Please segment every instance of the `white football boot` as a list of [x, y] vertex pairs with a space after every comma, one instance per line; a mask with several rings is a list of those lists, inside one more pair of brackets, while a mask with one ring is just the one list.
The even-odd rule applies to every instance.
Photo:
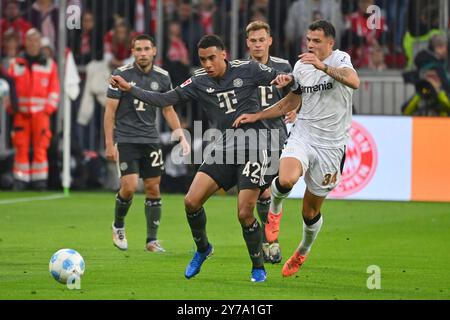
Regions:
[[158, 240], [154, 240], [149, 242], [146, 244], [146, 251], [153, 252], [163, 252], [167, 251], [163, 248]]
[[125, 228], [116, 228], [114, 225], [114, 221], [112, 224], [112, 235], [113, 243], [118, 249], [122, 250], [126, 250], [128, 249], [128, 245], [125, 233]]

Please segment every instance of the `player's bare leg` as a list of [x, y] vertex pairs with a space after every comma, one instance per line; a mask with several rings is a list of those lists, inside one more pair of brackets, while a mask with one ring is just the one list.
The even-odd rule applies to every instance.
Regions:
[[266, 278], [266, 273], [264, 267], [264, 260], [262, 254], [262, 230], [258, 222], [253, 213], [260, 191], [259, 189], [244, 189], [239, 192], [238, 197], [238, 218], [242, 227], [244, 240], [245, 240], [252, 264], [252, 274], [251, 281], [256, 282], [263, 282]]
[[289, 195], [293, 187], [297, 182], [303, 173], [303, 169], [301, 163], [297, 158], [290, 157], [280, 159], [279, 176], [272, 181], [271, 190], [271, 202], [268, 217], [268, 222], [265, 227], [265, 234], [268, 241], [272, 242], [278, 238], [279, 230], [279, 225], [282, 213], [282, 203]]
[[145, 203], [145, 212], [147, 228], [146, 246], [146, 250], [152, 252], [165, 252], [165, 251], [157, 239], [157, 232], [160, 224], [161, 218], [161, 201], [160, 188], [161, 176], [144, 179], [144, 191], [146, 196]]
[[125, 231], [124, 221], [128, 211], [131, 205], [133, 196], [136, 191], [138, 183], [138, 174], [131, 174], [120, 177], [121, 187], [119, 191], [116, 195], [115, 206], [115, 217], [114, 221], [112, 225], [112, 230], [113, 244], [117, 247], [122, 250], [127, 250], [128, 246]]
[[321, 228], [323, 221], [320, 211], [322, 204], [326, 197], [320, 197], [312, 194], [307, 188], [304, 195], [302, 212], [303, 220], [303, 236], [300, 244], [294, 253], [284, 265], [282, 271], [283, 276], [287, 277], [296, 273], [305, 261], [307, 257], [312, 245], [316, 238]]
[[208, 241], [206, 230], [206, 214], [203, 205], [211, 195], [215, 193], [219, 188], [218, 184], [208, 175], [202, 172], [197, 172], [186, 196], [184, 201], [187, 218], [191, 231], [192, 235], [197, 247], [197, 251], [185, 270], [185, 277], [189, 279], [198, 274], [203, 263], [213, 252], [213, 247]]

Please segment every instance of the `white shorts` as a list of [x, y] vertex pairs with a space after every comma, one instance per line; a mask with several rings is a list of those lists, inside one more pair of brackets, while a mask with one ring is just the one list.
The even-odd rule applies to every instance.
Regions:
[[307, 189], [313, 194], [320, 197], [326, 197], [338, 184], [340, 180], [345, 159], [345, 147], [331, 149], [327, 149], [313, 146], [306, 142], [300, 140], [292, 135], [290, 135], [282, 152], [280, 159], [292, 157], [295, 158], [301, 162], [303, 169], [303, 173]]

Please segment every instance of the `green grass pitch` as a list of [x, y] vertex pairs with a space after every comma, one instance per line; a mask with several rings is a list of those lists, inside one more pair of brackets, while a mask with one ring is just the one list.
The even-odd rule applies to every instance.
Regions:
[[[126, 221], [129, 250], [124, 253], [112, 246], [110, 227], [113, 217], [114, 193], [73, 193], [66, 198], [6, 203], [11, 200], [46, 196], [50, 194], [0, 192], [0, 299], [263, 299], [450, 299], [450, 203], [423, 203], [327, 200], [323, 207], [324, 225], [314, 245], [308, 260], [296, 276], [284, 279], [281, 275], [282, 264], [265, 266], [268, 273], [267, 283], [250, 283], [250, 262], [237, 218], [235, 197], [213, 196], [206, 205], [208, 235], [215, 248], [215, 255], [204, 263], [201, 273], [189, 281], [184, 278], [184, 268], [193, 255], [194, 246], [183, 209], [183, 195], [163, 195], [163, 214], [159, 235], [167, 253], [149, 253], [144, 251], [145, 229], [143, 195], [136, 195]], [[86, 263], [86, 271], [81, 283], [81, 290], [71, 290], [53, 280], [47, 269], [50, 256], [60, 248], [73, 248], [81, 253]], [[284, 262], [294, 250], [301, 238], [300, 200], [294, 199], [285, 202], [280, 238]], [[366, 271], [373, 264], [381, 269], [381, 289], [367, 289], [367, 281], [372, 274]]]

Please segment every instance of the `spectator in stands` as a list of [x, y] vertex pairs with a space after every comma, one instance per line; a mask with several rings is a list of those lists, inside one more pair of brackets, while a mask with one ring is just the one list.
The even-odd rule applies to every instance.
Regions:
[[169, 61], [176, 62], [180, 62], [185, 65], [189, 65], [189, 56], [188, 51], [186, 45], [181, 37], [181, 24], [177, 21], [172, 21], [169, 25], [168, 35], [169, 37], [169, 47], [167, 53], [167, 57]]
[[103, 42], [100, 35], [100, 32], [96, 32], [95, 23], [95, 18], [93, 13], [89, 11], [84, 11], [82, 15], [81, 24], [81, 29], [74, 29], [69, 31], [68, 38], [69, 46], [73, 51], [76, 63], [80, 66], [85, 66], [92, 60], [99, 60], [103, 58]]
[[254, 12], [259, 12], [265, 16], [267, 18], [269, 7], [269, 1], [267, 0], [254, 0], [251, 6], [250, 11], [251, 12], [256, 13]]
[[181, 84], [184, 80], [190, 76], [190, 66], [189, 53], [187, 47], [185, 43], [181, 37], [182, 32], [180, 23], [177, 21], [173, 21], [169, 23], [168, 32], [168, 45], [166, 57], [165, 61], [164, 66], [171, 76], [172, 83], [176, 86]]
[[437, 1], [411, 0], [409, 7], [409, 11], [408, 28], [403, 39], [403, 45], [405, 53], [407, 57], [407, 69], [410, 69], [414, 67], [414, 58], [418, 53], [420, 51], [427, 48], [429, 41], [434, 35], [443, 34], [443, 31], [439, 30], [439, 7]]
[[371, 70], [376, 71], [383, 71], [387, 69], [387, 66], [385, 62], [385, 56], [383, 48], [379, 45], [376, 45], [372, 47], [371, 52], [371, 56], [369, 62], [368, 68]]
[[4, 70], [8, 70], [9, 65], [12, 59], [14, 59], [18, 54], [20, 50], [20, 38], [18, 34], [13, 30], [10, 30], [4, 34], [3, 39], [3, 46], [2, 51], [3, 53], [1, 62], [1, 66]]
[[52, 44], [50, 40], [51, 39], [45, 38], [47, 37], [42, 37], [41, 42], [41, 51], [45, 58], [55, 60], [55, 49]]
[[42, 36], [48, 38], [54, 48], [58, 48], [58, 30], [59, 12], [58, 7], [54, 5], [53, 0], [36, 0], [29, 10], [26, 14], [27, 20], [28, 18], [33, 26], [41, 32]]
[[[268, 21], [267, 16], [265, 12], [261, 10], [255, 10], [257, 11], [252, 11], [248, 21], [250, 22], [248, 23], [255, 21], [262, 21], [268, 23]], [[245, 36], [245, 32], [242, 32], [243, 36]]]
[[214, 0], [200, 0], [199, 8], [199, 12], [200, 24], [202, 25], [204, 34], [213, 34], [214, 32], [214, 16], [217, 10], [217, 7]]
[[197, 51], [196, 46], [200, 39], [203, 35], [203, 29], [199, 17], [193, 10], [192, 5], [189, 0], [182, 0], [178, 7], [178, 20], [181, 24], [182, 30], [182, 38], [185, 42], [187, 46], [189, 52], [192, 53], [192, 65], [199, 65], [199, 60]]
[[368, 68], [371, 63], [372, 51], [377, 49], [377, 47], [382, 46], [384, 51], [384, 46], [386, 42], [387, 28], [384, 17], [380, 17], [379, 28], [370, 29], [369, 26], [368, 19], [371, 17], [372, 13], [367, 13], [369, 6], [374, 4], [374, 0], [359, 0], [358, 5], [358, 10], [346, 17], [346, 29], [342, 37], [341, 48], [349, 53], [352, 59], [353, 65], [358, 68]]
[[[14, 186], [16, 190], [24, 190], [31, 181], [33, 187], [37, 190], [43, 190], [47, 188], [48, 168], [47, 152], [52, 134], [50, 127], [50, 115], [57, 110], [59, 99], [59, 81], [56, 63], [52, 60], [44, 57], [41, 51], [41, 34], [37, 29], [33, 28], [26, 32], [25, 52], [11, 62], [8, 72], [15, 82], [18, 101], [18, 109], [13, 116], [13, 124], [12, 141], [15, 151], [13, 174], [15, 179]], [[33, 149], [33, 158], [30, 166], [29, 154], [31, 145]], [[33, 85], [29, 86], [33, 78]]]
[[313, 13], [318, 11], [324, 19], [330, 21], [335, 26], [336, 32], [336, 40], [338, 44], [342, 27], [341, 0], [295, 0], [288, 10], [288, 16], [285, 25], [285, 33], [287, 44], [290, 48], [290, 56], [292, 61], [296, 61], [298, 53], [306, 51], [306, 40], [305, 38], [308, 27], [314, 20]]
[[0, 38], [4, 38], [7, 32], [11, 33], [13, 32], [18, 35], [19, 45], [21, 47], [24, 41], [26, 32], [33, 26], [30, 23], [20, 16], [20, 6], [17, 0], [6, 0], [3, 7], [4, 18], [0, 19]]
[[393, 35], [394, 51], [397, 52], [402, 52], [402, 41], [405, 31], [406, 24], [405, 23], [405, 19], [406, 19], [409, 0], [396, 0], [394, 1], [388, 1], [382, 3], [385, 4], [386, 2], [386, 14], [388, 27], [391, 31]]
[[163, 1], [164, 9], [164, 17], [168, 19], [170, 21], [176, 18], [176, 14], [178, 2], [178, 0], [165, 0]]
[[133, 58], [131, 54], [131, 42], [132, 38], [137, 34], [131, 30], [127, 22], [121, 17], [117, 17], [113, 29], [107, 32], [104, 37], [104, 60], [109, 63], [112, 68], [116, 68], [121, 66], [132, 62]]

